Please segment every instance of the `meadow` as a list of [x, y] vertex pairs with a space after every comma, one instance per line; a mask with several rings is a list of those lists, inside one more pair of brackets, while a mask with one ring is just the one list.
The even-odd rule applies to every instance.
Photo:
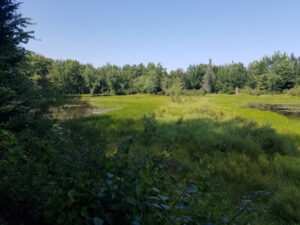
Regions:
[[[68, 18], [68, 24], [57, 23], [50, 17], [43, 22], [45, 32], [37, 35], [47, 38], [59, 37], [57, 31], [73, 31], [84, 34], [82, 38], [75, 38], [72, 32], [66, 46], [60, 37], [58, 45], [48, 40], [54, 59], [32, 52], [34, 50], [48, 55], [46, 46], [40, 51], [38, 45], [25, 45], [36, 38], [31, 25], [39, 22], [38, 15], [53, 15], [49, 13], [33, 13], [50, 7], [33, 7], [28, 13], [19, 7], [23, 4], [13, 0], [0, 0], [0, 41], [0, 225], [9, 225], [207, 225], [300, 225], [300, 58], [296, 54], [277, 51], [254, 61], [248, 51], [241, 51], [242, 55], [228, 55], [221, 60], [222, 48], [217, 48], [213, 59], [204, 64], [199, 59], [208, 59], [203, 47], [195, 53], [176, 42], [171, 38], [159, 38], [171, 42], [160, 47], [150, 39], [158, 35], [147, 35], [143, 26], [134, 27], [132, 23], [106, 23], [112, 20], [101, 13], [102, 18], [78, 17], [83, 12], [97, 16], [87, 8], [78, 7], [78, 12], [73, 13], [80, 22]], [[154, 21], [153, 15], [157, 16], [156, 7], [137, 8], [139, 4], [134, 4], [132, 13], [120, 6], [121, 12], [117, 12], [115, 2], [113, 7], [101, 3], [102, 11], [115, 18], [145, 19], [155, 26], [154, 30], [161, 31], [158, 24], [172, 28], [171, 32], [159, 32], [159, 37], [174, 31], [173, 17], [162, 12], [163, 17]], [[78, 27], [71, 24], [83, 25], [82, 18], [86, 19], [84, 25], [105, 20], [100, 37], [108, 37], [108, 42], [93, 33], [98, 29], [78, 31]], [[186, 50], [186, 58], [178, 53], [179, 60], [173, 60], [174, 54], [161, 58], [163, 51], [168, 44], [175, 44], [172, 49]], [[147, 37], [141, 41], [132, 41], [124, 47], [119, 40], [132, 40], [121, 35], [126, 30], [137, 39]], [[70, 11], [70, 3], [65, 10], [59, 3], [61, 16]], [[186, 9], [184, 5], [173, 15], [177, 18]], [[115, 64], [95, 65], [86, 62], [102, 63], [108, 60]], [[191, 16], [196, 25], [205, 20]], [[248, 26], [258, 28], [265, 19], [258, 17], [259, 26]], [[196, 38], [196, 46], [201, 46], [201, 38]], [[152, 53], [155, 48], [160, 49], [158, 56]], [[232, 59], [236, 60], [229, 64], [219, 64]], [[163, 21], [166, 14], [171, 26]], [[166, 67], [160, 63], [161, 59], [170, 65]], [[203, 14], [201, 10], [195, 10], [197, 16]], [[119, 24], [122, 29], [110, 29]], [[126, 54], [126, 49], [137, 55]], [[156, 13], [143, 12], [144, 8]], [[210, 32], [198, 33], [203, 37]], [[117, 31], [118, 35], [111, 35], [111, 31]], [[54, 53], [58, 47], [62, 54]], [[85, 64], [71, 58], [82, 59]], [[150, 51], [143, 49], [143, 45], [148, 46]], [[125, 24], [130, 25], [130, 29], [124, 29]], [[94, 45], [90, 37], [96, 37]], [[131, 16], [122, 16], [123, 11]], [[120, 62], [135, 63], [124, 65]], [[84, 44], [92, 44], [90, 49]], [[188, 64], [188, 59], [196, 64]], [[282, 46], [274, 43], [275, 48]], [[287, 40], [280, 40], [281, 45]], [[133, 45], [139, 43], [138, 49]]]
[[[104, 114], [83, 118], [68, 120], [64, 122], [73, 132], [78, 133], [86, 145], [94, 145], [101, 139], [107, 157], [115, 157], [125, 144], [127, 150], [139, 157], [149, 151], [169, 156], [178, 160], [181, 169], [176, 176], [181, 181], [191, 183], [204, 193], [206, 214], [214, 217], [228, 215], [235, 217], [236, 209], [247, 197], [260, 192], [266, 192], [267, 196], [256, 203], [255, 207], [243, 208], [242, 213], [247, 213], [246, 220], [240, 224], [299, 224], [300, 220], [300, 159], [299, 155], [300, 143], [300, 120], [272, 112], [249, 108], [249, 103], [282, 103], [295, 104], [299, 103], [299, 97], [280, 95], [276, 96], [220, 95], [211, 94], [203, 96], [183, 96], [177, 104], [167, 96], [143, 95], [113, 96], [104, 96], [92, 97], [88, 95], [82, 95], [80, 99], [98, 107], [116, 109]], [[201, 206], [195, 209], [201, 211]]]

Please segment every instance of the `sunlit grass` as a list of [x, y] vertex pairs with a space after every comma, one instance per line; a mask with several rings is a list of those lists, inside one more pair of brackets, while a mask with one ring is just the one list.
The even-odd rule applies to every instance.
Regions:
[[177, 117], [182, 116], [185, 118], [200, 118], [212, 115], [209, 113], [214, 112], [219, 119], [231, 119], [238, 116], [258, 123], [262, 125], [269, 125], [276, 130], [281, 133], [296, 135], [300, 135], [300, 119], [291, 119], [273, 112], [267, 111], [263, 111], [256, 109], [247, 108], [247, 104], [250, 102], [271, 103], [300, 103], [300, 98], [281, 95], [275, 96], [253, 96], [241, 95], [237, 96], [223, 95], [214, 95], [195, 97], [183, 97], [181, 103], [172, 103], [169, 97], [165, 96], [141, 95], [131, 95], [127, 96], [107, 96], [93, 97], [85, 96], [84, 99], [88, 99], [93, 105], [101, 107], [116, 107], [120, 109], [107, 113], [116, 118], [129, 118], [134, 119], [139, 118], [145, 114], [152, 112], [157, 113], [158, 118], [165, 121], [177, 119]]
[[[276, 113], [268, 111], [264, 111], [247, 107], [248, 102], [267, 103], [300, 103], [299, 97], [294, 97], [282, 95], [267, 96], [229, 95], [218, 95], [196, 96], [182, 97], [181, 103], [172, 103], [169, 97], [165, 96], [141, 95], [113, 96], [107, 96], [91, 97], [88, 95], [84, 95], [83, 99], [98, 107], [116, 108], [118, 109], [107, 113], [111, 119], [118, 120], [118, 119], [138, 121], [145, 115], [149, 114], [151, 112], [155, 113], [157, 118], [161, 122], [169, 122], [178, 120], [180, 118], [184, 120], [204, 118], [211, 118], [224, 121], [239, 118], [243, 118], [249, 121], [256, 123], [260, 126], [265, 126], [267, 125], [271, 127], [281, 134], [287, 134], [294, 137], [294, 139], [300, 147], [300, 119], [292, 119]], [[133, 122], [130, 126], [135, 126]], [[139, 123], [135, 125], [139, 128]]]

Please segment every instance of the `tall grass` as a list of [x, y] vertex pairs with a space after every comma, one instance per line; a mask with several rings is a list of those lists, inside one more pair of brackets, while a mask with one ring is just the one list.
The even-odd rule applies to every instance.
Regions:
[[[68, 121], [65, 124], [82, 133], [87, 141], [96, 145], [98, 139], [105, 137], [106, 151], [114, 154], [119, 145], [129, 138], [134, 138], [134, 142], [129, 148], [138, 155], [150, 149], [156, 151], [174, 155], [183, 166], [182, 177], [192, 177], [195, 181], [204, 179], [202, 167], [209, 168], [209, 181], [210, 185], [205, 192], [221, 201], [217, 206], [234, 215], [234, 207], [243, 195], [259, 190], [271, 191], [271, 196], [268, 201], [262, 202], [257, 209], [257, 215], [251, 224], [295, 224], [300, 223], [300, 159], [299, 155], [300, 139], [300, 120], [291, 119], [273, 112], [247, 108], [248, 102], [271, 103], [298, 103], [300, 99], [296, 97], [286, 96], [255, 96], [241, 95], [237, 96], [221, 95], [191, 96], [183, 97], [181, 103], [173, 103], [169, 97], [163, 96], [138, 95], [120, 96], [82, 97], [93, 105], [104, 107], [117, 107], [118, 109], [99, 116]], [[85, 130], [79, 127], [93, 127], [91, 133], [84, 134]], [[203, 182], [199, 182], [199, 189], [204, 189]]]

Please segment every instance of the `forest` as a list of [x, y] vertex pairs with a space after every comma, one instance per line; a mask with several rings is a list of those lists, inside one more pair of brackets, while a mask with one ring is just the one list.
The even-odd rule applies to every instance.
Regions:
[[234, 63], [227, 65], [213, 65], [211, 60], [206, 64], [199, 64], [191, 65], [185, 70], [180, 68], [176, 70], [168, 72], [161, 64], [149, 63], [145, 65], [142, 63], [138, 65], [125, 65], [121, 67], [109, 63], [96, 69], [92, 64], [82, 64], [75, 60], [53, 60], [40, 55], [32, 54], [28, 55], [27, 59], [33, 74], [46, 77], [55, 87], [57, 91], [67, 94], [115, 94], [119, 95], [126, 94], [146, 93], [151, 94], [167, 94], [172, 90], [178, 89], [187, 90], [200, 90], [199, 93], [218, 93], [235, 94], [237, 88], [249, 94], [278, 93], [282, 93], [300, 85], [300, 57], [295, 57], [294, 54], [289, 55], [286, 53], [275, 52], [272, 56], [265, 56], [259, 60], [254, 61], [246, 67], [241, 63]]
[[[12, 0], [0, 0], [0, 225], [153, 225], [157, 224], [174, 225], [296, 225], [300, 223], [300, 104], [300, 58], [286, 53], [276, 52], [271, 56], [266, 56], [246, 66], [239, 62], [226, 65], [214, 65], [211, 59], [207, 64], [190, 65], [186, 70], [180, 69], [168, 72], [162, 65], [154, 63], [118, 66], [110, 64], [97, 68], [90, 64], [82, 64], [75, 60], [54, 60], [27, 50], [26, 45], [34, 36], [31, 19], [23, 17], [19, 10], [22, 4]], [[94, 113], [82, 116], [61, 118], [65, 108], [73, 109], [83, 104]]]

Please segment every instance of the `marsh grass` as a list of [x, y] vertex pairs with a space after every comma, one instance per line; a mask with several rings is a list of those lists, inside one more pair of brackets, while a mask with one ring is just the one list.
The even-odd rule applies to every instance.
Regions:
[[[170, 98], [165, 96], [138, 95], [130, 96], [108, 96], [94, 97], [84, 96], [83, 99], [98, 107], [114, 107], [119, 109], [104, 114], [92, 117], [66, 121], [64, 125], [80, 137], [78, 144], [86, 147], [96, 145], [101, 140], [106, 144], [104, 148], [108, 156], [113, 156], [123, 142], [131, 138], [134, 140], [129, 149], [137, 155], [142, 155], [150, 149], [159, 152], [171, 154], [182, 164], [183, 168], [181, 172], [182, 179], [189, 178], [194, 180], [200, 190], [204, 190], [208, 197], [219, 201], [216, 207], [221, 211], [234, 215], [234, 207], [240, 200], [243, 195], [258, 190], [266, 190], [272, 193], [268, 201], [261, 202], [257, 209], [257, 215], [252, 224], [295, 224], [300, 223], [300, 159], [299, 155], [300, 137], [300, 120], [291, 119], [273, 112], [247, 108], [248, 102], [291, 103], [299, 103], [299, 98], [287, 96], [253, 96], [241, 95], [237, 96], [221, 95], [191, 96], [182, 97], [182, 101], [178, 103], [172, 102]], [[203, 180], [211, 185], [203, 187]], [[205, 176], [202, 171], [210, 171]]]

